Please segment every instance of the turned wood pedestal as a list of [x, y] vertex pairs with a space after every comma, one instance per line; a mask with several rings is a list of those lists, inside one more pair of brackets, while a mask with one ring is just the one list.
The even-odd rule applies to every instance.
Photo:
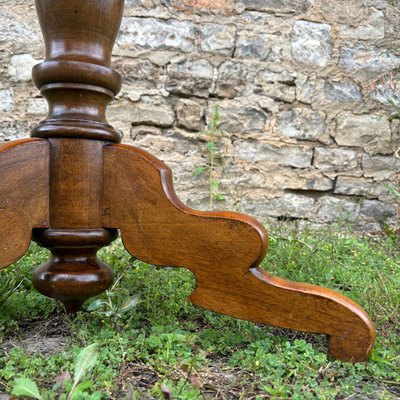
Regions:
[[106, 290], [113, 281], [112, 269], [97, 259], [96, 252], [116, 239], [120, 233], [125, 247], [136, 258], [156, 265], [188, 268], [196, 277], [196, 289], [189, 299], [193, 303], [216, 312], [259, 323], [330, 335], [330, 354], [337, 359], [354, 362], [366, 360], [375, 341], [374, 327], [366, 313], [354, 302], [334, 291], [312, 285], [295, 283], [272, 276], [258, 267], [267, 250], [268, 238], [263, 226], [251, 217], [231, 212], [202, 212], [193, 210], [182, 204], [174, 193], [171, 171], [166, 165], [148, 153], [135, 147], [119, 144], [120, 136], [105, 119], [106, 107], [121, 88], [121, 76], [110, 68], [111, 54], [123, 13], [123, 0], [36, 0], [36, 6], [46, 46], [45, 62], [33, 67], [33, 80], [49, 104], [49, 115], [31, 132], [31, 138], [0, 145], [0, 267], [8, 266], [24, 255], [32, 237], [39, 245], [51, 249], [52, 259], [33, 273], [33, 284], [40, 293], [63, 302], [69, 311], [77, 311], [85, 300]]

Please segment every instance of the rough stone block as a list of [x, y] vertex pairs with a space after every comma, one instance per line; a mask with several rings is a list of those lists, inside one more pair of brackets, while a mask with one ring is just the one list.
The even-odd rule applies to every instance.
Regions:
[[125, 0], [125, 11], [129, 11], [132, 8], [143, 8], [148, 9], [155, 6], [153, 0]]
[[0, 122], [0, 142], [15, 140], [21, 138], [29, 136], [29, 123], [26, 121], [7, 121], [3, 122]]
[[149, 125], [163, 127], [171, 127], [175, 119], [175, 114], [171, 105], [163, 101], [156, 97], [147, 97], [143, 96], [139, 102], [132, 102], [125, 100], [120, 101], [115, 103], [109, 107], [107, 115], [111, 122], [118, 121], [124, 121], [131, 125]]
[[334, 191], [335, 194], [351, 195], [358, 196], [367, 196], [367, 197], [371, 196], [374, 190], [374, 183], [372, 179], [367, 179], [358, 177], [340, 176], [337, 179]]
[[20, 55], [15, 55], [11, 57], [9, 68], [9, 73], [11, 80], [16, 81], [30, 81], [32, 77], [32, 70], [33, 66], [37, 64], [43, 60], [37, 60], [33, 58], [31, 54], [22, 54]]
[[269, 176], [268, 180], [273, 179], [276, 183], [276, 189], [284, 189], [308, 191], [330, 191], [333, 187], [333, 182], [319, 171], [311, 170], [295, 170], [292, 168], [281, 171], [275, 171], [270, 168], [266, 168], [266, 170], [270, 175], [274, 173], [273, 177]]
[[312, 211], [315, 204], [315, 200], [307, 196], [299, 195], [290, 193], [286, 193], [282, 196], [277, 198], [267, 199], [262, 202], [262, 205], [265, 209], [265, 213], [270, 216], [288, 218], [296, 218], [303, 219], [308, 218], [312, 215]]
[[363, 99], [360, 87], [350, 79], [342, 79], [339, 81], [329, 79], [324, 82], [323, 92], [324, 94], [324, 102], [327, 103], [357, 103], [362, 102]]
[[198, 28], [199, 42], [199, 46], [201, 51], [206, 53], [219, 54], [228, 56], [232, 56], [235, 44], [235, 39], [236, 31], [235, 27], [231, 26], [214, 24], [206, 24], [208, 25], [203, 25]]
[[330, 172], [335, 172], [348, 171], [356, 169], [358, 165], [358, 154], [355, 150], [336, 148], [315, 148], [313, 165], [317, 168], [323, 171]]
[[276, 131], [282, 136], [304, 140], [318, 141], [329, 144], [331, 141], [328, 135], [325, 133], [326, 125], [325, 121], [326, 117], [323, 112], [318, 112], [305, 108], [294, 108], [288, 111], [278, 114], [277, 119]]
[[26, 110], [27, 114], [34, 115], [41, 115], [43, 116], [47, 114], [48, 110], [48, 106], [47, 101], [43, 98], [39, 97], [41, 98], [32, 98], [28, 99], [27, 109]]
[[230, 61], [224, 61], [218, 68], [218, 75], [216, 83], [214, 92], [217, 96], [222, 97], [232, 98], [237, 96], [241, 94], [244, 89], [246, 85], [246, 74], [247, 72], [245, 67], [242, 63]]
[[167, 162], [172, 161], [177, 163], [185, 161], [189, 155], [195, 153], [197, 150], [195, 144], [181, 138], [181, 140], [177, 140], [173, 137], [162, 135], [161, 136], [149, 134], [147, 135], [140, 135], [134, 140], [133, 144], [150, 152], [162, 161]]
[[302, 181], [302, 185], [298, 187], [293, 186], [287, 188], [291, 189], [297, 189], [315, 191], [329, 191], [333, 189], [333, 181], [328, 178], [322, 174], [318, 171], [306, 171], [302, 172], [298, 172], [299, 179]]
[[169, 49], [178, 50], [184, 52], [193, 52], [195, 49], [195, 27], [193, 23], [189, 21], [180, 21], [172, 19], [168, 20], [164, 20], [153, 18], [147, 18], [125, 17], [122, 22], [120, 32], [117, 41], [118, 46], [124, 48], [131, 48], [135, 46], [139, 46], [144, 48], [157, 49]]
[[334, 79], [327, 79], [319, 78], [315, 76], [311, 77], [300, 73], [296, 80], [296, 99], [303, 103], [312, 104], [314, 109], [327, 109], [327, 106], [338, 107], [348, 107], [351, 105], [357, 105], [363, 102], [363, 98], [361, 88], [351, 79], [342, 77], [340, 80]]
[[300, 20], [295, 22], [291, 38], [292, 58], [299, 63], [314, 67], [321, 68], [325, 67], [327, 65], [331, 58], [332, 47], [330, 34], [331, 30], [331, 25]]
[[353, 70], [367, 70], [375, 74], [376, 73], [391, 70], [400, 64], [400, 57], [389, 51], [384, 51], [380, 48], [375, 47], [371, 45], [357, 44], [353, 47], [342, 47], [340, 51], [340, 64], [344, 69]]
[[311, 148], [304, 146], [291, 146], [268, 143], [263, 143], [252, 141], [236, 141], [235, 144], [236, 155], [241, 159], [252, 163], [265, 162], [275, 163], [284, 166], [289, 166], [297, 168], [305, 168], [310, 167], [313, 153]]
[[372, 8], [369, 13], [368, 18], [360, 23], [353, 26], [349, 25], [339, 25], [338, 33], [340, 38], [344, 39], [357, 40], [374, 40], [383, 39], [385, 35], [385, 18], [383, 12]]
[[361, 196], [367, 198], [373, 199], [388, 200], [393, 200], [393, 196], [391, 193], [389, 188], [391, 183], [387, 181], [380, 183], [368, 178], [357, 177], [343, 176], [339, 176], [336, 183], [334, 193], [355, 196]]
[[296, 72], [290, 72], [286, 70], [279, 66], [271, 66], [266, 69], [262, 69], [258, 71], [256, 76], [256, 80], [259, 84], [274, 83], [278, 82], [281, 83], [293, 86], [295, 86]]
[[324, 222], [334, 222], [355, 221], [359, 213], [360, 207], [356, 202], [348, 200], [343, 198], [338, 198], [325, 196], [317, 200], [316, 209], [316, 216], [317, 220]]
[[177, 117], [178, 126], [187, 128], [191, 130], [200, 131], [204, 129], [204, 110], [202, 106], [196, 102], [191, 100], [185, 99], [180, 99], [177, 103], [175, 108]]
[[265, 176], [265, 171], [260, 168], [254, 168], [250, 171], [246, 170], [243, 166], [233, 163], [228, 165], [228, 168], [225, 169], [223, 179], [225, 186], [236, 188], [240, 187], [242, 189], [248, 188], [257, 189], [261, 188], [269, 190], [275, 190], [275, 186], [273, 182]]
[[[33, 13], [27, 17], [26, 15], [21, 15], [16, 13], [11, 10], [6, 10], [6, 6], [1, 6], [0, 13], [0, 46], [3, 51], [9, 54], [27, 53], [33, 49], [37, 50], [37, 48], [41, 47], [41, 38], [37, 21]], [[30, 24], [31, 21], [28, 19], [32, 19], [34, 23]]]
[[303, 74], [299, 74], [295, 82], [296, 86], [296, 99], [301, 102], [307, 104], [312, 104], [315, 96], [316, 90], [316, 84], [315, 80], [308, 76]]
[[362, 157], [362, 167], [364, 172], [364, 176], [374, 178], [374, 180], [388, 180], [393, 179], [396, 172], [400, 170], [400, 159], [393, 156], [372, 155], [365, 153]]
[[400, 84], [399, 86], [400, 78], [400, 73], [398, 72], [396, 73], [393, 71], [380, 79], [376, 85], [373, 92], [371, 94], [371, 98], [387, 106], [389, 102], [396, 107], [400, 109]]
[[[219, 129], [229, 132], [230, 134], [241, 133], [256, 133], [264, 131], [266, 120], [266, 116], [262, 110], [257, 107], [250, 104], [246, 104], [233, 100], [225, 100], [219, 103], [219, 112], [220, 120]], [[212, 119], [213, 108], [210, 104], [207, 114], [207, 120]]]
[[259, 97], [257, 100], [257, 104], [259, 105], [261, 109], [267, 111], [265, 112], [275, 114], [278, 113], [282, 108], [282, 103], [276, 101], [271, 98], [267, 97]]
[[289, 103], [292, 103], [295, 99], [296, 95], [295, 80], [295, 74], [291, 74], [285, 70], [276, 72], [269, 69], [260, 70], [256, 75], [254, 83], [255, 85], [255, 93], [258, 94], [265, 95], [274, 99]]
[[306, 12], [310, 7], [312, 3], [308, 0], [300, 0], [296, 1], [292, 0], [242, 0], [241, 2], [247, 11], [248, 10], [267, 12], [280, 13], [298, 14]]
[[336, 130], [334, 133], [334, 138], [338, 145], [343, 146], [350, 146], [368, 148], [368, 149], [373, 148], [373, 152], [378, 152], [389, 147], [390, 147], [391, 131], [389, 122], [386, 116], [382, 115], [373, 115], [369, 114], [363, 115], [355, 115], [350, 112], [345, 111], [338, 115], [337, 120]]
[[360, 213], [363, 217], [367, 217], [379, 221], [384, 221], [388, 219], [392, 218], [396, 216], [397, 208], [396, 204], [389, 204], [376, 200], [371, 200], [363, 199], [360, 204], [361, 208], [360, 209]]
[[163, 104], [157, 104], [139, 102], [133, 106], [130, 114], [131, 118], [130, 120], [133, 125], [140, 125], [145, 124], [157, 126], [162, 127], [171, 127], [175, 119], [174, 113], [172, 109], [169, 105]]
[[275, 100], [280, 101], [287, 103], [293, 103], [295, 99], [295, 87], [294, 87], [280, 83], [268, 83], [261, 86], [256, 86], [255, 91], [256, 94], [262, 94], [271, 98]]
[[234, 58], [254, 58], [262, 61], [266, 59], [270, 51], [270, 41], [268, 35], [258, 34], [252, 32], [246, 31], [238, 31], [236, 46], [234, 54]]
[[234, 8], [235, 0], [175, 0], [161, 0], [161, 4], [174, 7], [179, 11], [183, 11], [187, 13], [199, 13], [218, 14], [229, 15], [234, 14]]
[[118, 95], [119, 98], [125, 98], [135, 102], [139, 101], [142, 95], [156, 95], [159, 93], [157, 89], [153, 87], [150, 83], [141, 81], [137, 81], [136, 83], [131, 83], [123, 84], [120, 92]]
[[182, 62], [170, 65], [167, 72], [168, 73], [165, 89], [169, 92], [186, 95], [192, 95], [205, 98], [209, 96], [211, 88], [213, 76], [213, 66], [205, 59], [198, 60], [186, 60]]
[[157, 82], [160, 78], [161, 68], [155, 65], [146, 59], [134, 59], [127, 58], [123, 59], [118, 59], [113, 62], [113, 68], [121, 73], [125, 84], [132, 82], [133, 81], [136, 85], [138, 81], [144, 81]]
[[0, 89], [0, 112], [9, 112], [13, 111], [14, 105], [14, 101], [13, 96], [14, 98], [13, 90], [11, 89]]
[[161, 134], [161, 129], [157, 127], [153, 126], [140, 125], [136, 126], [132, 126], [129, 137], [133, 140], [140, 140], [140, 138], [145, 136], [148, 135], [156, 135], [160, 136]]

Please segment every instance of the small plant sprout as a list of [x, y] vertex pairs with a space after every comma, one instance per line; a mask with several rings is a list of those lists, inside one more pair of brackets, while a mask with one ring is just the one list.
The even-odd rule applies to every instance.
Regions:
[[21, 396], [41, 400], [43, 399], [35, 382], [29, 379], [22, 377], [15, 379], [14, 386], [12, 391], [12, 395], [17, 397], [18, 398]]
[[208, 173], [209, 189], [209, 207], [212, 209], [214, 201], [223, 201], [224, 197], [222, 193], [220, 193], [219, 188], [220, 183], [217, 165], [217, 160], [222, 160], [222, 155], [217, 149], [217, 140], [223, 136], [223, 132], [218, 127], [220, 122], [219, 109], [218, 104], [214, 104], [212, 116], [207, 126], [207, 129], [199, 132], [199, 136], [206, 142], [206, 148], [208, 155], [208, 160], [207, 165], [196, 167], [193, 173], [194, 176], [198, 176]]
[[71, 400], [71, 399], [78, 384], [84, 376], [86, 374], [95, 366], [97, 360], [98, 354], [98, 345], [99, 344], [95, 343], [88, 346], [81, 351], [78, 355], [75, 364], [74, 378], [73, 385], [68, 395], [67, 400]]
[[107, 299], [101, 298], [96, 299], [89, 304], [86, 311], [95, 312], [106, 317], [112, 317], [116, 319], [121, 319], [123, 315], [134, 308], [140, 303], [140, 299], [138, 295], [129, 295], [128, 290], [121, 290], [117, 291], [116, 288], [119, 283], [128, 270], [133, 265], [127, 264], [127, 265], [118, 277], [111, 288], [105, 292]]
[[[68, 400], [72, 400], [75, 394], [78, 399], [78, 393], [82, 393], [79, 389], [79, 384], [84, 376], [96, 365], [98, 354], [98, 343], [93, 343], [80, 351], [76, 358], [74, 368], [74, 377], [71, 389], [70, 389], [66, 398]], [[12, 391], [12, 395], [18, 398], [22, 397], [31, 398], [39, 400], [44, 400], [48, 399], [48, 394], [45, 390], [41, 394], [37, 385], [33, 380], [24, 377], [20, 377], [15, 379]], [[64, 398], [65, 394], [61, 397]]]

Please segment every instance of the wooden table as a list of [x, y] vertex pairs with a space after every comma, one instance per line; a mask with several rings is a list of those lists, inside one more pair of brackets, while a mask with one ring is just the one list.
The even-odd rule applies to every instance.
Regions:
[[162, 266], [187, 267], [196, 277], [196, 288], [190, 299], [194, 304], [227, 315], [260, 323], [310, 332], [324, 333], [330, 336], [330, 353], [335, 358], [353, 362], [366, 360], [374, 343], [374, 327], [366, 313], [354, 302], [334, 291], [312, 285], [295, 283], [272, 276], [258, 267], [267, 252], [268, 237], [261, 223], [248, 216], [231, 212], [202, 212], [190, 209], [180, 202], [173, 189], [171, 169], [147, 152], [131, 146], [120, 144], [121, 137], [105, 119], [106, 106], [121, 89], [121, 76], [110, 68], [112, 50], [123, 14], [123, 0], [36, 0], [36, 6], [46, 46], [46, 60], [32, 69], [34, 82], [49, 103], [49, 115], [31, 132], [31, 138], [4, 144], [0, 147], [0, 267], [9, 266], [25, 254], [32, 237], [38, 244], [51, 250], [52, 259], [33, 273], [33, 283], [37, 290], [45, 295], [61, 301], [69, 311], [77, 311], [85, 300], [106, 290], [114, 280], [111, 268], [97, 259], [96, 252], [117, 238], [119, 229], [125, 248], [140, 260]]

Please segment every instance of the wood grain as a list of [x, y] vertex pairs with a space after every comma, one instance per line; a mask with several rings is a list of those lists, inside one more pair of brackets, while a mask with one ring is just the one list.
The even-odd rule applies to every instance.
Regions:
[[240, 214], [225, 212], [200, 212], [188, 208], [177, 199], [172, 186], [172, 175], [170, 169], [154, 157], [139, 149], [124, 145], [111, 145], [104, 148], [103, 227], [120, 228], [124, 245], [131, 254], [146, 262], [163, 266], [174, 266], [188, 268], [196, 277], [196, 289], [189, 299], [195, 304], [220, 313], [255, 322], [309, 332], [323, 333], [330, 336], [330, 354], [337, 359], [354, 362], [366, 360], [374, 343], [375, 333], [373, 325], [367, 315], [356, 303], [334, 291], [316, 286], [291, 282], [272, 276], [258, 267], [267, 250], [267, 236], [262, 226], [256, 220]]
[[49, 180], [49, 146], [47, 141], [38, 139], [23, 139], [0, 145], [0, 269], [15, 262], [24, 255], [30, 244], [32, 229], [36, 227], [48, 227], [48, 210], [49, 198], [48, 194]]
[[33, 239], [40, 245], [49, 249], [53, 255], [50, 261], [36, 269], [33, 274], [33, 285], [40, 293], [63, 302], [67, 310], [71, 312], [78, 311], [85, 300], [106, 290], [113, 283], [113, 273], [109, 266], [99, 260], [96, 255], [99, 249], [110, 244], [118, 236], [116, 231], [103, 229], [101, 220], [102, 182], [102, 149], [104, 142], [97, 140], [66, 138], [49, 139], [50, 151], [50, 160], [49, 197], [50, 201], [49, 228], [34, 231]]
[[88, 229], [101, 228], [101, 202], [102, 180], [102, 147], [104, 143], [98, 140], [74, 139], [49, 139], [50, 147], [50, 226], [54, 229]]
[[48, 229], [35, 229], [33, 239], [51, 251], [52, 257], [49, 262], [36, 269], [33, 274], [33, 283], [36, 289], [43, 294], [63, 302], [68, 311], [77, 311], [85, 300], [106, 290], [113, 282], [113, 273], [110, 267], [100, 261], [96, 256], [97, 251], [117, 238], [117, 231], [103, 229], [101, 221], [102, 201], [102, 148], [106, 142], [119, 142], [121, 137], [106, 120], [106, 107], [120, 89], [122, 80], [119, 74], [110, 68], [112, 49], [122, 17], [124, 0], [35, 0], [40, 24], [45, 41], [46, 55], [44, 62], [35, 66], [33, 70], [33, 80], [48, 102], [49, 112], [45, 120], [32, 130], [31, 136], [48, 139], [50, 151], [49, 162], [49, 220]]
[[107, 105], [120, 90], [122, 81], [121, 76], [110, 68], [112, 50], [122, 18], [124, 0], [35, 0], [36, 7], [41, 28], [45, 40], [46, 54], [45, 61], [33, 67], [33, 80], [49, 104], [49, 113], [46, 119], [33, 129], [31, 136], [45, 138], [82, 138], [116, 142], [120, 142], [121, 137], [106, 120], [105, 113]]

